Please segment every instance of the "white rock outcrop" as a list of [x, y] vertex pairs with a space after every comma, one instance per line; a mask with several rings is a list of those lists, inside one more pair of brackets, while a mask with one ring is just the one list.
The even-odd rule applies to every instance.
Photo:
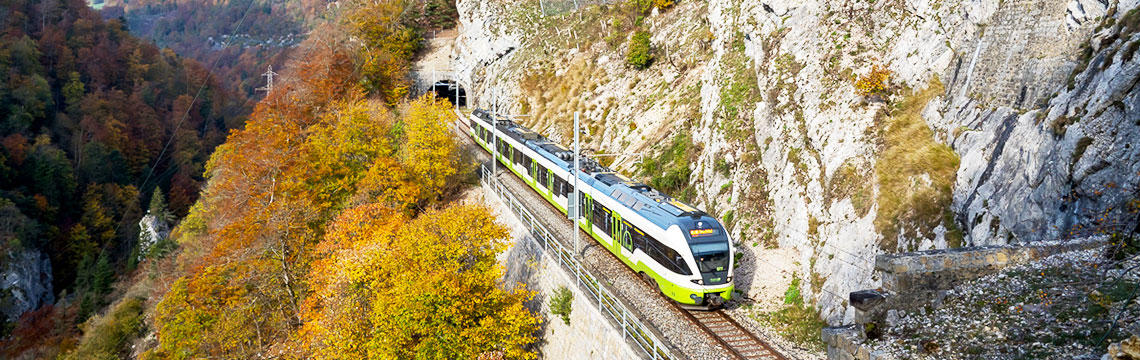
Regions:
[[158, 242], [165, 239], [170, 235], [171, 227], [168, 222], [148, 212], [139, 222], [140, 233], [139, 234], [139, 254], [137, 260], [142, 261], [152, 246]]

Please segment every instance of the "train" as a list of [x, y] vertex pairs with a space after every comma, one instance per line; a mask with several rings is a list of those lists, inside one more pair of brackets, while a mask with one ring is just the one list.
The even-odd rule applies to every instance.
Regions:
[[[668, 298], [681, 304], [701, 308], [720, 308], [733, 297], [734, 245], [721, 223], [708, 214], [640, 182], [634, 181], [600, 164], [586, 155], [579, 158], [580, 171], [576, 172], [579, 190], [579, 218], [577, 226]], [[497, 117], [483, 109], [475, 109], [469, 118], [470, 134], [478, 145], [495, 157], [497, 161], [565, 215], [573, 188], [572, 170], [574, 162], [572, 151], [525, 127], [510, 120]]]

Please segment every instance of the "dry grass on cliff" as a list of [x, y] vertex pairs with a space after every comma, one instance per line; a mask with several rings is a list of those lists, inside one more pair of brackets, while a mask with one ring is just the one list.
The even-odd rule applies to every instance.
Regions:
[[897, 241], [900, 234], [907, 238], [934, 238], [934, 228], [944, 224], [950, 231], [946, 235], [951, 247], [961, 244], [961, 236], [953, 222], [949, 208], [951, 204], [953, 185], [959, 165], [959, 157], [950, 147], [934, 140], [933, 132], [920, 115], [929, 101], [943, 92], [944, 88], [939, 80], [935, 79], [924, 89], [916, 90], [902, 99], [880, 123], [881, 149], [876, 167], [876, 174], [880, 186], [877, 199], [879, 208], [875, 223], [876, 227], [884, 237], [881, 247], [888, 251], [898, 251]]
[[[572, 137], [571, 127], [574, 112], [584, 113], [589, 109], [584, 100], [598, 87], [600, 79], [606, 78], [603, 70], [580, 58], [572, 61], [562, 76], [556, 76], [554, 71], [548, 69], [527, 74], [523, 78], [520, 83], [523, 95], [520, 101], [522, 113], [530, 116], [522, 119], [524, 124], [533, 128], [542, 129], [552, 126], [556, 128], [558, 133], [563, 139]], [[595, 130], [590, 134], [597, 134]], [[588, 117], [583, 119], [589, 121]]]

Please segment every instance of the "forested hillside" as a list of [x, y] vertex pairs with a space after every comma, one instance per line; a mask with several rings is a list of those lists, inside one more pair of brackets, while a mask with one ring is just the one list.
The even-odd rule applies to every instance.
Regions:
[[[460, 189], [473, 182], [473, 162], [460, 151], [447, 126], [456, 119], [449, 103], [430, 96], [408, 101], [408, 69], [429, 26], [422, 24], [428, 7], [419, 1], [342, 4], [298, 46], [273, 90], [257, 106], [242, 129], [234, 130], [195, 174], [204, 174], [207, 181], [194, 205], [169, 200], [177, 215], [186, 214], [166, 242], [114, 288], [112, 304], [88, 319], [41, 312], [26, 316], [10, 337], [7, 356], [85, 358], [135, 357], [149, 359], [286, 357], [291, 358], [477, 358], [532, 358], [538, 319], [522, 305], [533, 295], [521, 286], [501, 287], [502, 270], [495, 258], [505, 247], [506, 230], [482, 206], [454, 204]], [[67, 334], [77, 323], [82, 331], [78, 338]], [[180, 172], [162, 169], [158, 173], [176, 177]], [[137, 199], [129, 209], [139, 214]], [[71, 326], [53, 326], [63, 319]], [[188, 119], [188, 126], [204, 126]]]
[[213, 2], [191, 1], [165, 1], [146, 0], [129, 2], [111, 1], [101, 10], [105, 18], [123, 18], [130, 26], [132, 35], [153, 41], [158, 46], [170, 49], [181, 56], [196, 59], [208, 65], [214, 65], [214, 74], [230, 88], [247, 97], [261, 97], [256, 92], [256, 88], [263, 86], [265, 79], [261, 76], [271, 64], [280, 70], [291, 52], [307, 35], [311, 26], [321, 21], [320, 16], [325, 8], [325, 1], [223, 1]]
[[[169, 207], [175, 215], [185, 215], [197, 198], [205, 162], [215, 146], [223, 142], [228, 130], [241, 124], [241, 105], [233, 94], [211, 82], [199, 90], [206, 78], [205, 67], [129, 35], [127, 26], [119, 20], [105, 21], [82, 1], [47, 1], [2, 0], [0, 8], [0, 218], [0, 271], [25, 264], [14, 259], [45, 253], [51, 261], [33, 261], [49, 270], [39, 277], [19, 278], [14, 285], [0, 289], [0, 307], [6, 316], [3, 335], [17, 327], [14, 321], [27, 306], [50, 305], [53, 298], [60, 297], [67, 308], [53, 310], [67, 313], [67, 322], [59, 327], [70, 328], [103, 305], [114, 278], [134, 269], [137, 224], [156, 188], [169, 196]], [[43, 281], [48, 294], [23, 303], [27, 287]]]

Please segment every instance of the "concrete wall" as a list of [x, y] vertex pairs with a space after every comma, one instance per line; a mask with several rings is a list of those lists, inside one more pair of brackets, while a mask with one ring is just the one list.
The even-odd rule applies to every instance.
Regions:
[[[492, 190], [484, 190], [483, 195], [485, 204], [492, 208], [501, 223], [509, 227], [512, 232], [512, 242], [509, 249], [500, 256], [500, 262], [507, 268], [504, 281], [509, 287], [524, 283], [528, 290], [538, 291], [535, 297], [527, 307], [543, 316], [542, 332], [539, 342], [541, 359], [631, 359], [642, 358], [639, 351], [624, 341], [621, 332], [602, 316], [591, 297], [579, 291], [573, 278], [560, 267], [557, 259], [544, 253], [543, 248], [530, 236], [529, 231], [499, 199]], [[560, 316], [551, 314], [549, 310], [549, 299], [562, 285], [574, 293], [569, 325], [565, 324]]]

